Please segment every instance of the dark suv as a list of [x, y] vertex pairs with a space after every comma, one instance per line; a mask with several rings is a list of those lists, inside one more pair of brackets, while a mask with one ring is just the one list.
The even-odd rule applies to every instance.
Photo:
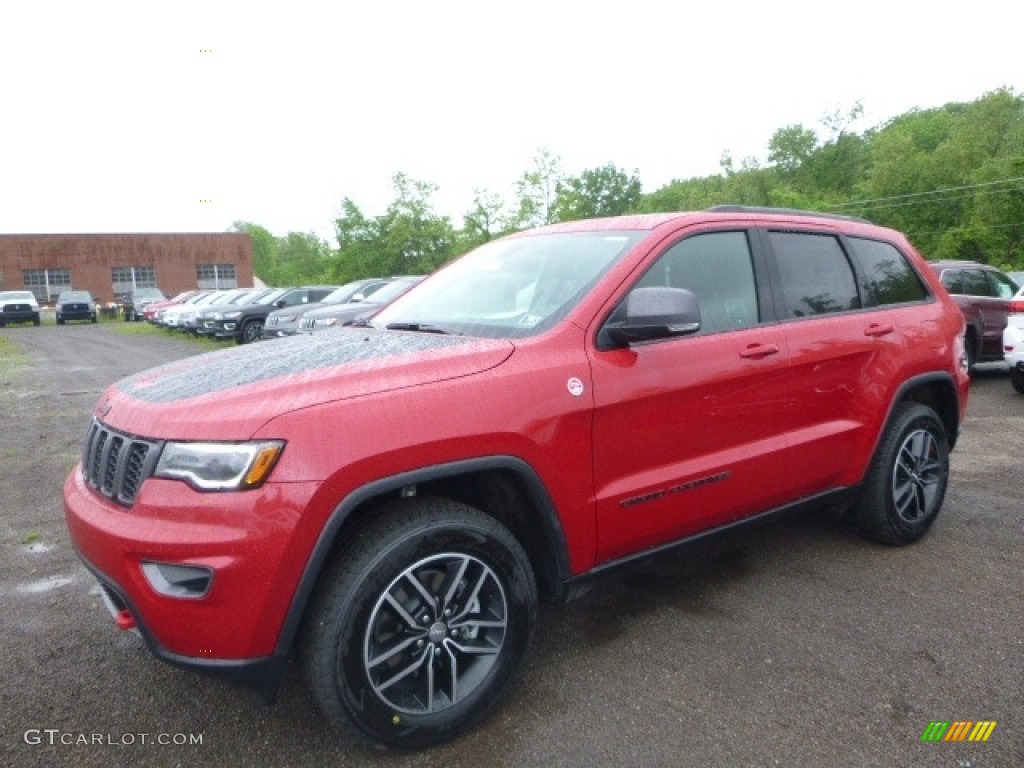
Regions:
[[311, 286], [279, 289], [262, 296], [254, 302], [226, 307], [213, 313], [204, 322], [206, 335], [211, 335], [219, 339], [234, 339], [240, 344], [246, 344], [261, 340], [266, 317], [274, 310], [290, 306], [319, 302], [340, 286], [329, 285], [327, 286]]
[[929, 264], [963, 312], [967, 325], [965, 342], [970, 368], [977, 362], [1003, 361], [1002, 335], [1007, 323], [1010, 302], [1019, 287], [1013, 280], [995, 267], [973, 261], [934, 261]]
[[122, 307], [124, 321], [139, 321], [143, 319], [144, 310], [151, 304], [161, 301], [166, 301], [167, 297], [157, 288], [153, 287], [135, 288], [123, 298]]
[[886, 545], [907, 545], [924, 535], [939, 515], [969, 394], [963, 315], [906, 237], [862, 220], [731, 206], [693, 213], [641, 215], [558, 224], [489, 242], [435, 273], [371, 317], [368, 326], [225, 350], [171, 363], [124, 379], [102, 394], [88, 426], [81, 461], [65, 481], [64, 502], [71, 537], [121, 628], [135, 628], [159, 658], [255, 687], [272, 700], [295, 647], [315, 699], [331, 723], [361, 738], [410, 749], [451, 739], [491, 714], [511, 689], [537, 624], [539, 595], [568, 600], [597, 574], [716, 531], [785, 511], [844, 509], [860, 533]]

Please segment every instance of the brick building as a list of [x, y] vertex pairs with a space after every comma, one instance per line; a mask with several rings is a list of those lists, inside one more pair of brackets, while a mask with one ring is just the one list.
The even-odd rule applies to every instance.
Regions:
[[169, 296], [188, 289], [253, 287], [252, 247], [250, 237], [243, 233], [142, 233], [131, 234], [0, 234], [0, 290], [32, 290], [41, 304], [53, 302], [61, 290], [89, 290], [98, 302], [113, 302], [137, 287], [157, 287]]

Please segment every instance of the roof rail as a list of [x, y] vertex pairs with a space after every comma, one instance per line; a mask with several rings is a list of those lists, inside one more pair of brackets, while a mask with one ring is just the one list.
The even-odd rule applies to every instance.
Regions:
[[733, 204], [720, 204], [705, 209], [710, 212], [749, 213], [770, 214], [774, 213], [788, 215], [805, 216], [856, 222], [867, 224], [874, 224], [868, 220], [863, 218], [839, 214], [786, 208], [780, 208], [761, 206], [749, 206]]

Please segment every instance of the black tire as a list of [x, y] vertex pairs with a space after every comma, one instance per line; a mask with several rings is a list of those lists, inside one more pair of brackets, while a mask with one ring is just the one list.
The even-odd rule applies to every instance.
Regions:
[[933, 524], [942, 505], [949, 477], [949, 445], [944, 425], [932, 409], [919, 403], [903, 402], [895, 407], [870, 467], [862, 495], [854, 505], [852, 513], [861, 533], [871, 539], [885, 544], [899, 546], [909, 544], [921, 538]]
[[978, 349], [979, 343], [974, 333], [967, 333], [965, 340], [965, 353], [967, 360], [968, 373], [973, 373], [978, 357]]
[[1009, 373], [1009, 378], [1011, 385], [1017, 393], [1024, 394], [1024, 371], [1016, 367], [1011, 367]]
[[532, 638], [537, 616], [537, 593], [530, 562], [519, 543], [506, 528], [474, 508], [445, 499], [424, 497], [385, 504], [374, 521], [361, 529], [326, 570], [313, 600], [304, 630], [303, 663], [314, 698], [329, 722], [345, 732], [381, 745], [405, 749], [420, 748], [452, 740], [487, 717], [509, 692]]
[[237, 338], [237, 343], [242, 344], [253, 343], [258, 341], [262, 338], [263, 322], [259, 320], [251, 320], [244, 323]]

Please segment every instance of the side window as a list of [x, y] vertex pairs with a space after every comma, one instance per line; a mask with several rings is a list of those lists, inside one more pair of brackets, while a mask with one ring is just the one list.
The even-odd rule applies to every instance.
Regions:
[[750, 249], [746, 233], [741, 230], [694, 235], [679, 242], [666, 251], [638, 282], [636, 287], [661, 286], [684, 288], [693, 292], [698, 299], [701, 315], [701, 334], [720, 332], [755, 326], [759, 321], [758, 301]]
[[950, 294], [964, 294], [963, 286], [963, 282], [960, 270], [950, 269], [944, 271], [941, 276], [941, 282]]
[[912, 269], [903, 253], [890, 243], [862, 238], [849, 238], [855, 257], [865, 276], [866, 286], [871, 302], [875, 305], [897, 304], [925, 300], [928, 295], [917, 273]]
[[962, 290], [963, 294], [974, 296], [988, 296], [995, 295], [993, 290], [985, 276], [984, 272], [980, 270], [969, 269], [962, 271], [962, 279], [963, 283]]
[[994, 295], [1006, 299], [1012, 298], [1016, 292], [1013, 282], [1006, 276], [998, 272], [986, 272], [994, 290]]
[[782, 284], [784, 317], [802, 317], [860, 309], [861, 303], [853, 271], [838, 240], [834, 236], [808, 233], [768, 232]]

